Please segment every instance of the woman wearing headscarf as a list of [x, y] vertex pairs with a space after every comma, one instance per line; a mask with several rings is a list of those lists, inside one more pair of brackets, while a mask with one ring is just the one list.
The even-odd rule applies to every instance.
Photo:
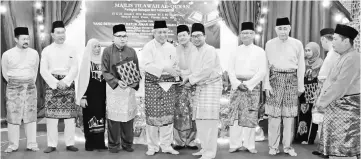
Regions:
[[298, 98], [300, 103], [299, 108], [299, 112], [296, 130], [296, 134], [295, 141], [300, 142], [303, 144], [313, 144], [317, 134], [318, 126], [317, 124], [312, 123], [312, 110], [319, 86], [318, 85], [318, 79], [317, 77], [321, 68], [323, 61], [320, 57], [320, 48], [318, 44], [314, 42], [309, 42], [305, 48], [305, 61], [306, 69], [304, 79], [305, 92]]
[[78, 88], [76, 98], [76, 104], [80, 105], [83, 109], [83, 122], [84, 126], [85, 146], [86, 151], [92, 151], [95, 149], [101, 150], [106, 149], [104, 137], [105, 127], [106, 117], [105, 119], [106, 103], [106, 83], [103, 77], [101, 69], [101, 54], [100, 52], [101, 48], [98, 40], [94, 39], [90, 39], [88, 42], [83, 55], [81, 64], [79, 72], [78, 83]]

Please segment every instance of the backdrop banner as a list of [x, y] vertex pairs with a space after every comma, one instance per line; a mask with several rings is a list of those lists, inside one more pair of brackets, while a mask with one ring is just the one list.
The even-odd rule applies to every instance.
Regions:
[[221, 20], [217, 10], [217, 4], [212, 1], [181, 1], [177, 0], [165, 1], [139, 1], [133, 0], [131, 1], [85, 1], [86, 9], [86, 41], [92, 38], [95, 38], [102, 42], [109, 42], [113, 40], [112, 31], [112, 27], [117, 24], [125, 24], [128, 34], [128, 45], [135, 48], [141, 48], [153, 38], [152, 32], [154, 20], [165, 20], [170, 31], [169, 30], [168, 41], [177, 41], [176, 30], [176, 26], [183, 24], [187, 25], [191, 28], [192, 23], [201, 23], [205, 25], [206, 37], [206, 42], [216, 48], [220, 48], [220, 26], [217, 22]]

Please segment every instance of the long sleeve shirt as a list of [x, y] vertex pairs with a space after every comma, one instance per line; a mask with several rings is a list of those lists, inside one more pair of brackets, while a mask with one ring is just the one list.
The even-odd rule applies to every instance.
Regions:
[[[130, 61], [132, 60], [137, 66], [138, 72], [139, 70], [139, 66], [137, 54], [133, 48], [126, 46], [125, 46], [121, 49], [120, 49], [114, 44], [104, 49], [102, 57], [102, 72], [105, 80], [109, 85], [112, 89], [116, 89], [117, 85], [118, 87], [118, 82], [120, 78], [119, 73], [118, 75], [117, 71], [114, 66], [120, 62], [123, 61]], [[135, 90], [138, 90], [139, 86], [138, 82], [138, 86], [134, 87]]]
[[31, 48], [23, 49], [17, 48], [19, 47], [15, 47], [11, 49], [10, 49], [3, 53], [2, 58], [1, 65], [2, 63], [2, 74], [6, 81], [9, 81], [9, 78], [22, 79], [34, 79], [34, 83], [36, 80], [38, 71], [39, 63], [39, 55], [37, 51]]
[[233, 89], [237, 89], [237, 88], [242, 82], [236, 78], [243, 78], [250, 79], [243, 82], [248, 89], [252, 91], [254, 87], [262, 81], [265, 77], [267, 69], [267, 63], [266, 54], [264, 50], [258, 46], [254, 45], [255, 44], [251, 44], [247, 46], [245, 45], [241, 45], [237, 47], [235, 51], [230, 54], [228, 70], [229, 76], [230, 81]]
[[351, 52], [341, 55], [338, 61], [329, 74], [323, 86], [324, 88], [319, 97], [316, 103], [317, 106], [325, 107], [333, 101], [341, 98], [346, 95], [356, 94], [360, 93], [360, 54], [355, 50], [351, 51]]
[[341, 56], [332, 49], [328, 52], [328, 53], [321, 67], [318, 77], [319, 80], [325, 80], [333, 67], [339, 58]]
[[163, 74], [168, 74], [162, 70], [165, 68], [168, 67], [173, 67], [177, 65], [178, 61], [178, 60], [175, 47], [171, 44], [167, 42], [163, 44], [161, 44], [154, 39], [153, 39], [144, 46], [142, 52], [142, 62], [143, 64], [141, 65], [145, 71], [157, 77], [159, 77]]
[[182, 73], [182, 77], [188, 76], [189, 75], [194, 71], [195, 61], [196, 58], [199, 54], [197, 48], [190, 42], [188, 44], [185, 48], [183, 45], [178, 45], [176, 48], [177, 58], [178, 56], [179, 61], [178, 65]]
[[62, 81], [68, 86], [70, 86], [76, 77], [78, 73], [78, 57], [77, 53], [73, 47], [67, 44], [60, 44], [52, 43], [52, 44], [44, 48], [41, 55], [40, 73], [45, 81], [49, 86], [50, 88], [55, 89], [57, 88], [57, 84], [59, 81], [51, 74], [64, 75], [66, 76], [60, 81]]
[[[284, 41], [280, 40], [278, 37], [267, 41], [265, 49], [266, 53], [268, 62], [268, 69], [272, 66], [276, 67], [275, 68], [287, 70], [292, 69], [297, 69], [298, 87], [298, 91], [303, 93], [305, 89], [304, 86], [305, 63], [304, 58], [304, 51], [302, 42], [298, 40], [291, 37], [288, 37], [288, 39]], [[269, 82], [269, 69], [266, 76], [264, 80], [265, 84], [265, 89], [272, 89]]]
[[207, 44], [205, 44], [199, 48], [197, 48], [199, 54], [195, 59], [194, 71], [192, 73], [189, 77], [189, 82], [193, 85], [199, 82], [205, 82], [208, 80], [214, 79], [219, 77], [222, 75], [222, 71], [220, 63], [220, 60], [215, 48], [214, 47]]

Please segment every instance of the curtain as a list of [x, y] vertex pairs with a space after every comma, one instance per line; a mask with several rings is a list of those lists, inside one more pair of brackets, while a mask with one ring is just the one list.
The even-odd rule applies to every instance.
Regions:
[[[264, 31], [263, 38], [265, 39], [265, 43], [269, 40], [277, 36], [275, 30], [276, 19], [282, 17], [289, 17], [291, 25], [291, 29], [290, 36], [295, 38], [301, 41], [304, 46], [309, 42], [315, 42], [320, 44], [320, 30], [327, 27], [335, 28], [336, 24], [333, 19], [333, 13], [335, 13], [337, 9], [334, 7], [328, 8], [324, 8], [321, 1], [268, 1], [268, 7], [269, 11], [267, 15], [266, 23], [264, 27]], [[321, 57], [324, 58], [325, 56], [324, 51], [321, 51]]]
[[[15, 27], [23, 26], [28, 27], [30, 36], [30, 42], [29, 47], [33, 48], [38, 51], [41, 59], [41, 50], [52, 42], [50, 34], [51, 30], [52, 22], [58, 20], [63, 20], [66, 26], [71, 23], [77, 16], [80, 12], [81, 1], [62, 1], [59, 0], [55, 1], [46, 1], [42, 2], [43, 7], [44, 22], [46, 37], [43, 41], [38, 38], [39, 33], [37, 27], [37, 23], [35, 20], [36, 15], [36, 11], [33, 6], [34, 1], [5, 1], [1, 3], [7, 8], [7, 12], [1, 15], [1, 55], [7, 50], [15, 46], [13, 31]], [[39, 72], [36, 83], [38, 92], [38, 116], [42, 117], [44, 114], [43, 112], [45, 92], [45, 83]], [[2, 118], [6, 118], [6, 105], [4, 100], [6, 83], [5, 79], [2, 76], [1, 81], [1, 114]]]
[[[276, 36], [275, 27], [276, 19], [280, 17], [288, 17], [290, 20], [292, 28], [290, 34], [290, 36], [300, 40], [305, 45], [309, 42], [313, 41], [314, 42], [320, 43], [320, 30], [326, 27], [330, 27], [334, 28], [336, 25], [332, 17], [340, 8], [336, 1], [331, 4], [335, 4], [330, 8], [324, 8], [322, 5], [322, 1], [268, 1], [262, 3], [266, 4], [269, 11], [266, 16], [266, 22], [263, 28], [263, 36], [257, 45], [264, 47], [266, 42]], [[221, 1], [219, 4], [218, 9], [222, 18], [233, 33], [238, 36], [240, 31], [242, 22], [251, 21], [256, 23], [259, 6], [257, 5], [257, 1]], [[325, 56], [324, 51], [322, 51], [321, 56], [323, 59]]]
[[241, 24], [248, 21], [252, 22], [256, 22], [257, 18], [257, 12], [258, 10], [257, 1], [221, 1], [218, 6], [218, 10], [225, 23], [230, 29], [238, 38], [238, 41], [240, 45], [241, 43], [239, 35], [241, 31]]

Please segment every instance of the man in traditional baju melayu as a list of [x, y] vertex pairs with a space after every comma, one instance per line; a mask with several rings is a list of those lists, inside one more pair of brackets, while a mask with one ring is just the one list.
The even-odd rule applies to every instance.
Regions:
[[6, 92], [6, 105], [8, 129], [8, 137], [9, 145], [5, 152], [8, 153], [18, 150], [20, 133], [20, 126], [23, 121], [24, 124], [25, 132], [27, 139], [27, 150], [34, 151], [38, 151], [39, 149], [36, 141], [37, 113], [37, 91], [35, 83], [37, 76], [39, 64], [39, 55], [37, 51], [28, 47], [30, 40], [28, 28], [24, 27], [17, 27], [14, 31], [16, 46], [3, 53], [1, 62], [3, 78], [7, 81]]
[[[173, 148], [177, 150], [187, 148], [194, 150], [198, 149], [195, 142], [196, 132], [197, 132], [195, 122], [192, 118], [192, 108], [194, 99], [192, 94], [195, 90], [195, 87], [191, 87], [177, 86], [176, 90], [178, 98], [175, 106], [174, 125], [174, 137]], [[178, 65], [180, 69], [183, 78], [190, 75], [193, 70], [194, 72], [194, 66], [197, 61], [194, 61], [195, 57], [199, 55], [197, 48], [190, 42], [190, 31], [187, 25], [179, 25], [177, 28], [177, 35], [179, 44], [176, 48], [177, 55], [179, 59], [179, 63]]]
[[229, 77], [233, 89], [231, 97], [232, 114], [230, 114], [230, 148], [229, 152], [235, 152], [238, 150], [247, 150], [252, 153], [257, 153], [255, 146], [255, 139], [256, 127], [258, 124], [258, 113], [260, 105], [260, 97], [261, 81], [265, 78], [267, 67], [266, 53], [262, 48], [253, 44], [255, 35], [254, 28], [254, 24], [251, 22], [244, 22], [241, 26], [241, 39], [243, 44], [237, 47], [237, 49], [231, 53], [229, 60], [229, 65], [228, 69]]
[[198, 51], [198, 56], [194, 59], [196, 62], [194, 67], [194, 71], [190, 75], [183, 79], [183, 83], [185, 87], [190, 87], [194, 84], [196, 86], [195, 99], [195, 103], [193, 107], [193, 119], [196, 120], [197, 132], [197, 137], [200, 140], [202, 149], [198, 152], [191, 154], [195, 156], [202, 155], [201, 159], [212, 159], [216, 157], [217, 147], [220, 102], [223, 87], [222, 82], [222, 71], [219, 58], [215, 48], [205, 43], [206, 36], [205, 31], [203, 24], [197, 23], [192, 24], [191, 38], [192, 36], [192, 43], [197, 47]]
[[113, 153], [118, 153], [121, 145], [123, 150], [130, 152], [134, 151], [132, 147], [134, 138], [134, 132], [133, 125], [137, 107], [136, 103], [135, 92], [139, 87], [139, 81], [128, 85], [121, 76], [117, 70], [118, 65], [130, 62], [135, 64], [137, 72], [139, 69], [138, 58], [134, 49], [128, 46], [127, 47], [128, 37], [125, 25], [120, 24], [113, 27], [113, 44], [104, 49], [102, 57], [102, 70], [105, 81], [107, 82], [106, 87], [106, 110], [108, 126], [108, 143], [109, 151]]
[[333, 67], [340, 56], [338, 53], [336, 53], [332, 45], [334, 30], [333, 28], [325, 28], [320, 31], [321, 39], [320, 37], [321, 45], [325, 51], [328, 51], [325, 58], [320, 70], [318, 77], [321, 83], [324, 83], [329, 73]]
[[355, 50], [353, 46], [354, 40], [358, 34], [358, 31], [353, 28], [346, 25], [337, 24], [333, 38], [332, 44], [334, 49], [340, 56], [335, 65], [328, 75], [321, 92], [315, 104], [316, 108], [314, 113], [320, 113], [324, 114], [324, 120], [323, 120], [320, 141], [318, 147], [318, 151], [322, 154], [331, 158], [329, 159], [354, 159], [359, 158], [360, 154], [360, 53]]
[[303, 44], [298, 40], [289, 36], [291, 26], [288, 17], [283, 18], [277, 18], [275, 30], [278, 37], [272, 39], [267, 42], [265, 49], [268, 61], [269, 75], [266, 75], [265, 82], [265, 87], [267, 99], [266, 103], [265, 112], [269, 116], [268, 121], [269, 154], [272, 155], [279, 153], [279, 146], [281, 134], [281, 121], [283, 121], [283, 151], [291, 156], [297, 156], [297, 154], [291, 146], [294, 132], [294, 120], [298, 113], [298, 96], [304, 92], [304, 81], [305, 65]]
[[[322, 93], [323, 84], [327, 78], [331, 69], [335, 66], [337, 61], [340, 56], [339, 54], [335, 52], [332, 45], [334, 30], [333, 28], [325, 28], [320, 31], [321, 39], [320, 37], [321, 44], [324, 50], [328, 51], [325, 58], [320, 70], [318, 77], [319, 83], [319, 88], [317, 91], [317, 97], [321, 91]], [[313, 122], [315, 122], [320, 125], [318, 127], [318, 132], [317, 136], [320, 137], [322, 126], [323, 115], [319, 113], [314, 113], [312, 118]], [[317, 155], [318, 155], [324, 158], [329, 158], [317, 151], [313, 151], [312, 154]]]
[[53, 43], [43, 49], [41, 57], [40, 69], [40, 73], [46, 83], [45, 90], [45, 115], [47, 123], [47, 136], [48, 148], [44, 150], [44, 153], [49, 153], [55, 151], [58, 143], [58, 123], [59, 119], [64, 119], [65, 126], [64, 135], [66, 147], [66, 150], [71, 151], [78, 151], [78, 148], [74, 147], [75, 137], [75, 119], [77, 116], [77, 111], [81, 108], [75, 104], [75, 87], [74, 80], [78, 73], [78, 66], [77, 53], [71, 45], [64, 43], [65, 39], [65, 29], [63, 21], [56, 21], [52, 23], [51, 35], [54, 40]]
[[179, 152], [173, 149], [171, 145], [173, 141], [173, 128], [174, 114], [176, 99], [176, 92], [174, 83], [178, 80], [180, 73], [177, 69], [177, 64], [178, 60], [175, 47], [171, 44], [167, 42], [168, 33], [168, 29], [165, 21], [155, 21], [153, 33], [154, 35], [154, 39], [147, 43], [142, 50], [142, 66], [144, 66], [143, 70], [145, 70], [145, 104], [146, 128], [147, 142], [148, 148], [147, 155], [154, 155], [161, 147], [163, 153], [179, 154]]

